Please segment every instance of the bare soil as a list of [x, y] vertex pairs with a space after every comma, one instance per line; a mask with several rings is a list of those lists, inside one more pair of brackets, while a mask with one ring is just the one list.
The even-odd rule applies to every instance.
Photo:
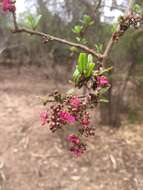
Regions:
[[143, 190], [143, 125], [125, 126], [119, 129], [111, 129], [108, 127], [97, 127], [95, 137], [88, 141], [88, 150], [86, 154], [79, 158], [72, 157], [63, 145], [61, 137], [55, 134], [51, 134], [48, 128], [40, 126], [39, 118], [39, 114], [43, 107], [38, 97], [39, 96], [46, 95], [48, 92], [57, 88], [66, 89], [66, 81], [63, 83], [56, 81], [56, 82], [46, 78], [44, 69], [36, 68], [27, 68], [23, 69], [20, 75], [17, 76], [16, 69], [12, 68], [11, 69], [0, 67], [0, 150], [0, 190]]

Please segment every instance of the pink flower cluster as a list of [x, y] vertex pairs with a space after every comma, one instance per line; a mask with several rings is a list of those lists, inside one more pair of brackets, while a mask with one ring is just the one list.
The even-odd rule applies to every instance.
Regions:
[[77, 135], [72, 134], [68, 136], [67, 139], [68, 141], [74, 144], [80, 144], [80, 140], [79, 137], [75, 136]]
[[86, 145], [82, 143], [81, 142], [80, 138], [77, 136], [73, 134], [72, 134], [68, 136], [67, 139], [72, 145], [70, 148], [70, 151], [76, 156], [80, 156], [84, 153], [86, 149]]
[[70, 150], [74, 155], [78, 157], [82, 155], [86, 150], [86, 146], [83, 144], [78, 145], [80, 146], [72, 146], [70, 149]]
[[[71, 127], [75, 127], [75, 134], [70, 135], [66, 138], [70, 145], [71, 145], [69, 149], [74, 155], [78, 156], [82, 155], [85, 151], [86, 149], [86, 145], [80, 141], [84, 135], [86, 137], [94, 135], [94, 130], [93, 128], [89, 126], [90, 122], [90, 117], [88, 112], [87, 111], [87, 101], [81, 101], [78, 97], [74, 96], [69, 96], [64, 99], [63, 102], [58, 103], [54, 105], [52, 105], [48, 111], [45, 111], [40, 114], [41, 124], [43, 125], [48, 124], [49, 127], [52, 132], [54, 132], [60, 129], [60, 130], [64, 129], [64, 127], [68, 124], [73, 126]], [[76, 125], [71, 125], [73, 124], [78, 124]]]
[[107, 86], [109, 83], [109, 82], [106, 76], [98, 76], [97, 79], [97, 83], [99, 87]]
[[10, 0], [3, 0], [3, 11], [8, 12], [6, 11], [15, 12], [16, 10], [15, 3]]
[[61, 111], [60, 113], [60, 117], [63, 122], [72, 123], [76, 122], [75, 121], [75, 117], [70, 114], [69, 112], [65, 111]]

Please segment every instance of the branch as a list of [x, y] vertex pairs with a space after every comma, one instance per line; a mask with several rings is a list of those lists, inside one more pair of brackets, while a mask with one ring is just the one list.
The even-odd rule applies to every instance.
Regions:
[[69, 41], [58, 37], [52, 36], [52, 35], [41, 32], [38, 31], [25, 28], [19, 28], [17, 22], [16, 18], [16, 14], [14, 12], [12, 13], [13, 17], [14, 30], [11, 32], [16, 33], [27, 33], [33, 35], [39, 36], [43, 38], [44, 38], [44, 42], [47, 43], [50, 41], [57, 41], [57, 42], [71, 46], [73, 46], [86, 52], [91, 54], [97, 58], [98, 60], [102, 60], [103, 56], [102, 58], [102, 54], [98, 54], [95, 50], [88, 47], [84, 45], [72, 42]]
[[[108, 56], [114, 44], [113, 35], [112, 33], [112, 36], [109, 41], [103, 54], [102, 65], [104, 68], [105, 66], [105, 64]], [[126, 11], [125, 12], [125, 16], [131, 13], [131, 10], [134, 0], [129, 0], [128, 7]], [[116, 31], [119, 31], [120, 25], [119, 23], [116, 29]]]
[[[41, 37], [43, 38], [45, 43], [48, 43], [50, 41], [55, 41], [66, 45], [75, 47], [84, 51], [91, 54], [100, 61], [100, 65], [101, 64], [103, 68], [105, 68], [105, 64], [113, 45], [114, 45], [115, 41], [114, 39], [114, 35], [119, 33], [120, 36], [123, 35], [126, 30], [121, 33], [120, 30], [120, 22], [118, 25], [116, 29], [116, 32], [113, 33], [107, 45], [103, 54], [98, 53], [93, 49], [81, 44], [69, 41], [52, 35], [41, 32], [34, 30], [26, 28], [19, 28], [17, 21], [15, 12], [12, 12], [13, 18], [14, 29], [13, 32], [16, 33], [27, 33], [32, 35], [36, 35]], [[126, 19], [127, 15], [131, 15], [131, 9], [134, 2], [134, 0], [129, 0], [128, 7], [126, 11], [125, 12], [125, 17]], [[99, 6], [101, 2], [102, 1], [99, 1]]]

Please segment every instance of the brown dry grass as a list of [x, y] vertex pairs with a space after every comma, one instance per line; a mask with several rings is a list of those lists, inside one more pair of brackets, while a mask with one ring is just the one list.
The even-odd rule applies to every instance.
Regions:
[[0, 82], [0, 165], [0, 189], [5, 190], [143, 190], [143, 125], [137, 126], [130, 126], [124, 127], [118, 130], [114, 130], [107, 127], [97, 127], [95, 137], [88, 142], [89, 146], [88, 152], [82, 157], [77, 159], [70, 155], [61, 142], [62, 142], [61, 138], [57, 135], [51, 134], [47, 128], [41, 128], [39, 121], [39, 112], [43, 108], [38, 98], [39, 95], [45, 95], [51, 90], [57, 88], [66, 89], [66, 81], [61, 84], [55, 81], [47, 80], [44, 74], [45, 70], [33, 68], [24, 69], [20, 75], [16, 75], [16, 72], [14, 68], [8, 69], [1, 67]]

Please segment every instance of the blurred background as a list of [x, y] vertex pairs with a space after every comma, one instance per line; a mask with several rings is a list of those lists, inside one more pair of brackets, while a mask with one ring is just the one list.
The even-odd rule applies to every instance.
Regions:
[[[143, 44], [143, 29], [138, 30], [130, 29], [113, 48], [107, 61], [107, 66], [113, 66], [114, 68], [110, 76], [110, 82], [112, 86], [108, 94], [109, 103], [98, 107], [93, 115], [94, 116], [93, 125], [97, 125], [97, 132], [95, 138], [89, 141], [89, 152], [82, 159], [72, 158], [66, 149], [61, 134], [57, 135], [50, 134], [46, 128], [41, 129], [39, 120], [39, 113], [43, 108], [38, 96], [44, 96], [50, 92], [57, 89], [63, 92], [67, 91], [72, 86], [68, 83], [71, 78], [75, 62], [75, 56], [71, 52], [69, 47], [52, 41], [45, 45], [40, 38], [24, 34], [12, 34], [10, 31], [12, 23], [10, 14], [6, 14], [0, 11], [0, 119], [0, 140], [1, 144], [0, 161], [0, 185], [3, 190], [58, 190], [62, 189], [67, 190], [83, 189], [90, 190], [120, 190], [143, 190], [143, 150], [142, 146], [143, 138]], [[75, 42], [75, 36], [72, 30], [75, 24], [78, 24], [83, 15], [87, 14], [91, 16], [95, 23], [87, 33], [88, 45], [94, 49], [96, 44], [103, 44], [103, 50], [104, 50], [111, 36], [114, 27], [119, 16], [124, 14], [128, 6], [129, 0], [30, 0], [16, 0], [18, 22], [23, 25], [25, 24], [25, 18], [30, 14], [36, 15], [41, 14], [42, 18], [38, 27], [38, 30]], [[142, 0], [136, 0], [133, 2], [142, 5]]]

